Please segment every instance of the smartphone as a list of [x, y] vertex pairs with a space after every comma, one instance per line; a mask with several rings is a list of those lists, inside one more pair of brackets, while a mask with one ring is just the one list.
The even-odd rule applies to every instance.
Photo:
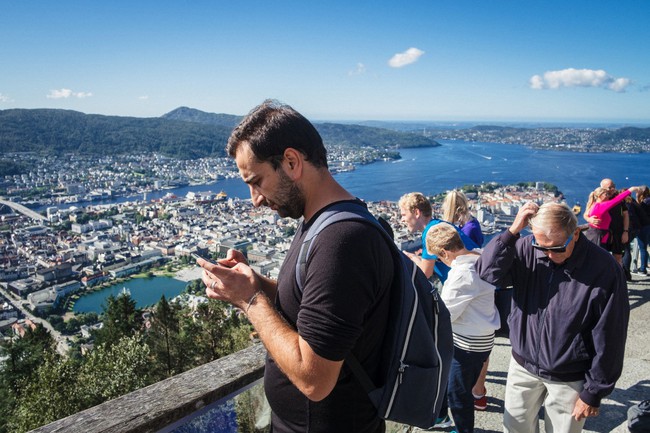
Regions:
[[209, 257], [206, 255], [202, 255], [198, 253], [194, 252], [192, 252], [191, 255], [194, 259], [198, 259], [200, 258], [213, 264], [218, 265], [219, 265], [215, 260], [210, 257]]

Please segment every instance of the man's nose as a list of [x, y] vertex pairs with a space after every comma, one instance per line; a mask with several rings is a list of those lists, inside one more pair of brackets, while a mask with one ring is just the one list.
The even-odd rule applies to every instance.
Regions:
[[249, 186], [252, 202], [255, 207], [259, 207], [263, 204], [265, 199], [263, 195], [259, 193], [259, 192], [254, 186], [250, 185]]

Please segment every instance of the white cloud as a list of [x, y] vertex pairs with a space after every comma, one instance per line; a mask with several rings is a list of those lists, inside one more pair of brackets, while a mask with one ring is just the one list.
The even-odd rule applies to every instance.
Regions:
[[11, 100], [12, 99], [8, 96], [4, 95], [1, 93], [0, 94], [0, 102], [10, 102]]
[[568, 69], [553, 71], [548, 71], [541, 75], [535, 75], [530, 78], [529, 82], [531, 89], [557, 89], [563, 87], [598, 87], [603, 88], [617, 92], [624, 92], [631, 83], [630, 78], [615, 78], [603, 70], [580, 69], [568, 68]]
[[149, 98], [149, 96], [147, 95], [142, 95], [144, 96], [139, 96], [138, 99], [141, 100], [148, 100]]
[[82, 99], [87, 97], [91, 97], [94, 95], [90, 92], [79, 92], [77, 93], [73, 93], [73, 96], [75, 96], [78, 98]]
[[407, 65], [411, 64], [417, 61], [425, 52], [417, 48], [411, 47], [404, 52], [395, 54], [388, 62], [389, 65], [394, 68], [400, 68]]
[[72, 95], [72, 90], [63, 88], [64, 89], [56, 90], [51, 90], [49, 94], [48, 93], [47, 98], [53, 99], [57, 99], [68, 98]]
[[47, 97], [47, 98], [52, 99], [66, 99], [72, 97], [76, 97], [80, 99], [94, 96], [89, 92], [74, 92], [70, 89], [63, 88], [56, 90], [51, 90]]
[[356, 67], [352, 70], [348, 72], [348, 75], [352, 76], [355, 75], [362, 75], [366, 73], [366, 68], [364, 64], [362, 63], [357, 63]]

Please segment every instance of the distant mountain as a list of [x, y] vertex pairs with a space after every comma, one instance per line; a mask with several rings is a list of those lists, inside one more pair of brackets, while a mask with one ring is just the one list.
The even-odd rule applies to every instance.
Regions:
[[[96, 115], [67, 110], [47, 109], [18, 109], [0, 110], [0, 152], [78, 153], [89, 154], [121, 154], [139, 152], [157, 152], [176, 158], [191, 159], [208, 156], [225, 156], [224, 149], [231, 131], [242, 117], [236, 115], [208, 113], [185, 107], [180, 107], [158, 118], [143, 118]], [[315, 125], [321, 134], [326, 145], [337, 145], [355, 147], [367, 146], [380, 149], [406, 147], [439, 146], [435, 140], [415, 134], [363, 126], [327, 123]]]
[[165, 119], [176, 120], [199, 123], [223, 126], [232, 129], [242, 120], [243, 116], [227, 114], [208, 113], [199, 110], [186, 107], [180, 107], [160, 117]]

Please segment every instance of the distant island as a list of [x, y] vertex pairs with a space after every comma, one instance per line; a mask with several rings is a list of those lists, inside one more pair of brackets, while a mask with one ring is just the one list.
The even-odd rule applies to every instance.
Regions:
[[543, 126], [525, 127], [490, 125], [452, 124], [417, 122], [387, 122], [373, 121], [362, 124], [395, 129], [402, 131], [415, 132], [439, 140], [458, 140], [480, 142], [491, 142], [507, 144], [516, 144], [537, 149], [569, 151], [576, 152], [602, 152], [641, 153], [650, 152], [650, 128], [643, 128], [630, 126], [618, 127], [590, 126]]

